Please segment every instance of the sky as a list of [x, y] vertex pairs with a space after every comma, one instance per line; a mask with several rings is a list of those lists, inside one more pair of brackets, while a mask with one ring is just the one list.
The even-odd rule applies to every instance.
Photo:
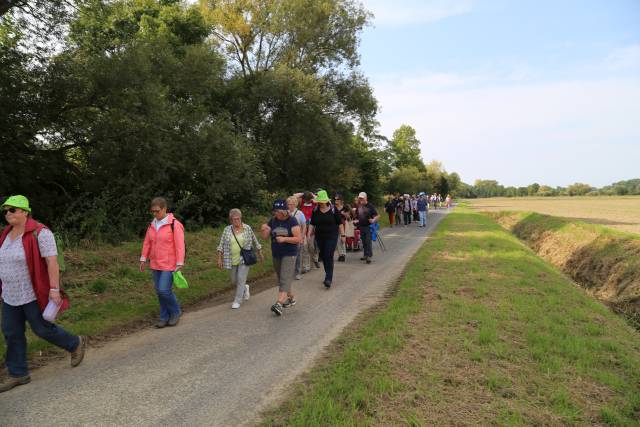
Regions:
[[363, 0], [364, 7], [375, 14], [372, 25], [363, 32], [360, 48], [362, 72], [367, 76], [379, 103], [380, 132], [390, 138], [394, 130], [406, 123], [414, 128], [420, 141], [423, 161], [440, 160], [448, 172], [458, 172], [464, 182], [472, 184], [477, 179], [495, 179], [505, 186], [525, 186], [534, 182], [554, 186], [566, 186], [578, 181], [600, 187], [618, 181], [640, 177], [640, 0]]

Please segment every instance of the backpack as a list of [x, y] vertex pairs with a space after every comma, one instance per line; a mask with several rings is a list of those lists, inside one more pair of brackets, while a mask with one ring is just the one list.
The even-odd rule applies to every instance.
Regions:
[[[174, 221], [170, 224], [172, 235], [174, 232], [174, 225], [175, 221], [176, 221], [180, 222], [183, 226], [183, 230], [184, 228], [184, 223], [176, 218], [174, 213]], [[185, 258], [184, 262], [186, 262], [187, 256], [187, 246], [186, 235], [184, 240], [185, 254]]]

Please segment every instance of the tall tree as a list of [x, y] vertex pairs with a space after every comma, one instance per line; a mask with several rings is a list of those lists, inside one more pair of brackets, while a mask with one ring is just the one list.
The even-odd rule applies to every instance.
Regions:
[[396, 168], [400, 168], [410, 166], [416, 167], [419, 171], [424, 171], [425, 167], [421, 157], [420, 142], [417, 138], [415, 129], [408, 125], [402, 125], [401, 127], [394, 131], [393, 136], [390, 142], [390, 148], [393, 158], [393, 163]]

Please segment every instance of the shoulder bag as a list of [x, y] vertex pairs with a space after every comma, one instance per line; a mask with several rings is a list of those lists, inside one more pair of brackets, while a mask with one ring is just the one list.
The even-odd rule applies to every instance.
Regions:
[[257, 263], [257, 257], [252, 245], [251, 249], [244, 249], [240, 244], [234, 232], [232, 226], [231, 232], [238, 245], [240, 248], [240, 254], [243, 260], [245, 265], [249, 266], [253, 265]]

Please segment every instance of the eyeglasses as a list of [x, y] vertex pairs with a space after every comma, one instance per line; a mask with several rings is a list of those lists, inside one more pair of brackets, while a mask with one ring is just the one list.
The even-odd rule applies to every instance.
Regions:
[[11, 207], [7, 209], [3, 209], [3, 212], [5, 216], [8, 213], [16, 213], [17, 208], [13, 207]]
[[153, 214], [161, 212], [161, 209], [152, 209], [151, 212]]

